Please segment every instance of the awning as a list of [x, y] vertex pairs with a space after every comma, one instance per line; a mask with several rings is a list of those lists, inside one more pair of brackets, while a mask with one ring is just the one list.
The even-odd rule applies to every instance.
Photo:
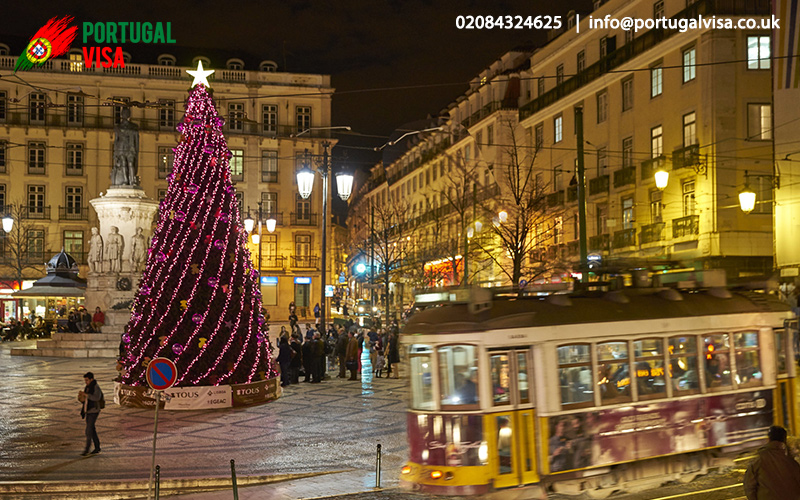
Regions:
[[34, 286], [25, 290], [17, 291], [12, 294], [14, 298], [29, 297], [85, 297], [85, 289], [77, 287], [65, 287], [43, 286]]

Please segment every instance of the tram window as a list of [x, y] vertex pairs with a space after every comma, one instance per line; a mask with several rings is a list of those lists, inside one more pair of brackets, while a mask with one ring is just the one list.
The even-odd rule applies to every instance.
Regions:
[[707, 388], [714, 390], [721, 388], [727, 388], [732, 387], [729, 336], [728, 334], [717, 334], [713, 335], [708, 335], [703, 338], [704, 345], [706, 385]]
[[512, 461], [512, 435], [513, 431], [510, 416], [505, 415], [495, 417], [498, 431], [497, 440], [497, 449], [499, 468], [499, 474], [508, 474], [513, 472]]
[[673, 337], [669, 339], [670, 367], [670, 376], [674, 390], [676, 395], [681, 395], [693, 393], [699, 391], [699, 382], [697, 368], [697, 349], [696, 338], [692, 336], [684, 337]]
[[428, 410], [434, 409], [435, 404], [433, 399], [432, 382], [432, 350], [430, 346], [424, 345], [413, 345], [411, 348], [410, 362], [411, 384], [411, 407], [415, 409]]
[[664, 362], [663, 342], [662, 339], [646, 339], [634, 341], [635, 365], [635, 377], [637, 384], [638, 396], [639, 400], [653, 399], [666, 397], [666, 388]]
[[758, 332], [734, 333], [734, 343], [736, 355], [736, 380], [739, 387], [748, 386], [762, 385], [763, 375], [760, 366], [759, 352], [758, 347]]
[[518, 386], [518, 391], [520, 403], [525, 404], [530, 403], [530, 393], [528, 379], [527, 357], [525, 352], [517, 352]]
[[[780, 375], [785, 375], [788, 373], [788, 369], [786, 351], [786, 330], [776, 330], [774, 334], [775, 340], [775, 345], [777, 369], [777, 373]], [[738, 356], [737, 358], [737, 368], [738, 366]]]
[[477, 406], [479, 402], [479, 386], [477, 364], [477, 347], [468, 345], [440, 346], [438, 351], [441, 398], [441, 404], [450, 406], [457, 405], [461, 406], [468, 405]]
[[492, 389], [493, 404], [496, 406], [506, 405], [510, 404], [510, 374], [509, 357], [507, 353], [501, 354], [493, 354], [490, 358]]
[[593, 399], [592, 370], [591, 365], [590, 348], [588, 344], [561, 346], [557, 348], [559, 363], [559, 377], [561, 389], [561, 399], [562, 405], [568, 405], [582, 403], [591, 403]]
[[629, 364], [628, 363], [628, 347], [627, 342], [607, 342], [596, 345], [598, 361], [598, 387], [603, 405], [631, 401]]

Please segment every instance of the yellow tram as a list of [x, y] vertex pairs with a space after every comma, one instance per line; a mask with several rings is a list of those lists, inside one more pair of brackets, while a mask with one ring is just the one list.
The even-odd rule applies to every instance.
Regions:
[[797, 323], [789, 307], [768, 293], [717, 288], [685, 291], [669, 288], [630, 288], [607, 292], [537, 296], [495, 293], [487, 298], [461, 297], [462, 290], [426, 296], [435, 303], [411, 317], [400, 338], [408, 354], [411, 391], [407, 421], [410, 458], [400, 474], [403, 486], [440, 494], [479, 494], [497, 488], [534, 484], [564, 493], [585, 491], [599, 498], [632, 486], [674, 480], [690, 480], [721, 459], [762, 444], [768, 426], [778, 423], [795, 432]]

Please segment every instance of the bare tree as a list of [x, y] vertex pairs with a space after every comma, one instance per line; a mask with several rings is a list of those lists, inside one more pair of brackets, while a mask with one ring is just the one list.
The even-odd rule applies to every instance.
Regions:
[[30, 272], [26, 275], [26, 271], [31, 270], [36, 271], [35, 276], [40, 278], [45, 262], [45, 248], [39, 246], [38, 240], [31, 237], [31, 231], [38, 229], [34, 221], [23, 216], [27, 208], [20, 204], [5, 205], [6, 215], [12, 218], [14, 222], [12, 229], [7, 233], [3, 232], [2, 243], [2, 265], [10, 269], [15, 281], [21, 284], [24, 278], [32, 276]]

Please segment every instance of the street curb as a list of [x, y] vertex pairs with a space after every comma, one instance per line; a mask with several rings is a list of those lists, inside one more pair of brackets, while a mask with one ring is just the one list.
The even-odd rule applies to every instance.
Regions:
[[[11, 495], [42, 495], [53, 494], [66, 495], [84, 493], [95, 495], [109, 494], [113, 498], [129, 498], [143, 494], [146, 495], [149, 485], [149, 480], [134, 480], [132, 481], [61, 481], [57, 482], [41, 481], [0, 481], [0, 496]], [[161, 480], [159, 486], [161, 495], [172, 495], [189, 490], [193, 492], [211, 491], [232, 488], [232, 481], [230, 477], [219, 477], [215, 478], [190, 478]], [[326, 471], [292, 474], [281, 474], [261, 476], [237, 476], [236, 481], [238, 487], [254, 486], [353, 471], [354, 469]]]

